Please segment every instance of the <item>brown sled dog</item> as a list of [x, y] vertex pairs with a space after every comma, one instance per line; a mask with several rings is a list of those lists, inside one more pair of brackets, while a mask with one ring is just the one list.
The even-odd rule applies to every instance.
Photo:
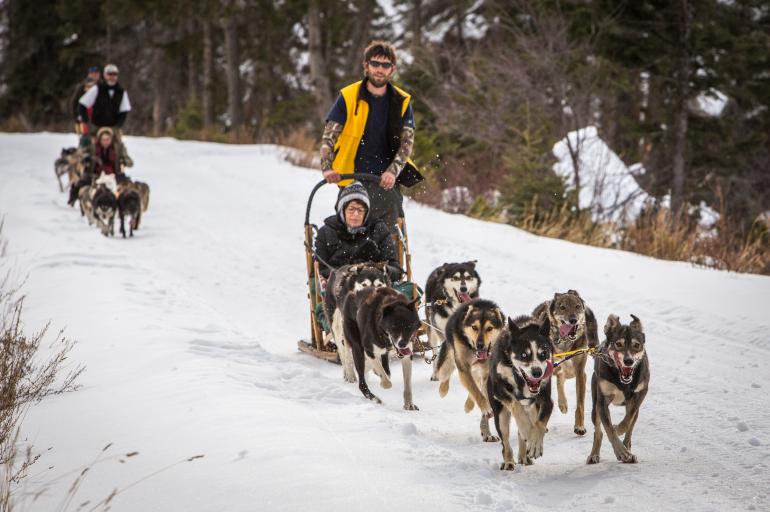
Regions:
[[442, 344], [437, 363], [436, 375], [440, 381], [439, 393], [442, 398], [448, 393], [450, 378], [456, 367], [461, 383], [469, 393], [465, 403], [465, 413], [470, 412], [476, 404], [481, 411], [480, 430], [483, 442], [495, 442], [500, 440], [491, 434], [489, 427], [489, 420], [492, 416], [492, 410], [487, 395], [487, 380], [489, 372], [489, 362], [491, 351], [506, 327], [504, 317], [497, 304], [483, 299], [477, 299], [463, 304], [453, 312], [446, 324], [446, 341]]
[[[571, 290], [565, 293], [555, 293], [553, 300], [544, 302], [535, 309], [532, 316], [538, 324], [542, 324], [548, 319], [550, 326], [549, 337], [554, 346], [554, 353], [560, 353], [578, 349], [598, 346], [597, 324], [593, 312], [587, 307], [577, 291]], [[581, 354], [559, 365], [554, 372], [557, 381], [558, 401], [559, 410], [565, 415], [568, 411], [567, 400], [564, 387], [566, 379], [575, 378], [577, 401], [575, 415], [574, 432], [581, 436], [585, 434], [584, 415], [586, 384], [585, 368], [588, 356]]]

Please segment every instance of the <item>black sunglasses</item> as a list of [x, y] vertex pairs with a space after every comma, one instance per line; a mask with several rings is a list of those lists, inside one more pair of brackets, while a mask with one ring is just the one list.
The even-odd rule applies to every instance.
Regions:
[[118, 76], [118, 73], [116, 72], [109, 72], [104, 74], [106, 75], [104, 76]]
[[390, 62], [385, 62], [373, 60], [369, 60], [368, 63], [370, 67], [376, 68], [381, 67], [386, 70], [392, 68], [393, 64]]

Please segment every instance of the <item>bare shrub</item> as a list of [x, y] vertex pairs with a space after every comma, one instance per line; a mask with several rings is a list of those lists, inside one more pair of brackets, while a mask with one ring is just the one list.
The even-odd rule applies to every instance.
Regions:
[[[41, 345], [46, 337], [49, 326], [31, 335], [25, 334], [22, 323], [23, 297], [17, 297], [18, 289], [11, 286], [8, 271], [0, 282], [0, 512], [12, 511], [15, 494], [30, 468], [39, 458], [32, 453], [32, 447], [28, 445], [24, 459], [19, 461], [18, 440], [21, 424], [30, 407], [47, 396], [59, 394], [76, 389], [75, 381], [85, 368], [77, 365], [68, 369], [66, 361], [74, 345], [73, 341], [58, 333], [50, 347], [49, 355], [43, 355]], [[2, 236], [2, 224], [0, 224], [0, 247], [4, 247]]]

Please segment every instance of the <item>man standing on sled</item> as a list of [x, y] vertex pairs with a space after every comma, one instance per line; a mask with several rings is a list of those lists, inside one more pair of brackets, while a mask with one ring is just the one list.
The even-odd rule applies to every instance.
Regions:
[[409, 187], [424, 179], [409, 158], [412, 152], [415, 130], [411, 100], [411, 95], [389, 82], [396, 69], [397, 60], [394, 47], [389, 43], [382, 41], [373, 41], [364, 52], [363, 68], [366, 78], [343, 88], [327, 116], [320, 152], [323, 177], [330, 183], [338, 183], [340, 187], [348, 186], [352, 181], [341, 181], [340, 174], [351, 173], [364, 173], [382, 177], [378, 182], [364, 182], [372, 205], [368, 214], [372, 219], [382, 219], [392, 231], [398, 217], [403, 217], [401, 185]]

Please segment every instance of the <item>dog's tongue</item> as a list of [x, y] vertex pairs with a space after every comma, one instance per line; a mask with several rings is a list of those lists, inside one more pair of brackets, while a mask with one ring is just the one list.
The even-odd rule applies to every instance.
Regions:
[[571, 324], [567, 323], [564, 323], [560, 325], [559, 329], [559, 333], [561, 337], [565, 337], [569, 335], [573, 334], [576, 329], [576, 325]]
[[630, 367], [622, 366], [620, 369], [623, 378], [628, 379], [630, 378], [633, 372], [634, 367]]
[[460, 291], [456, 292], [456, 293], [458, 300], [462, 303], [470, 302], [471, 298], [469, 294], [468, 293], [458, 292]]
[[404, 347], [406, 348], [398, 348], [398, 351], [401, 356], [408, 356], [412, 354], [412, 352], [410, 348], [408, 347]]
[[488, 351], [484, 350], [481, 350], [477, 352], [477, 359], [483, 361], [487, 360], [488, 358]]

